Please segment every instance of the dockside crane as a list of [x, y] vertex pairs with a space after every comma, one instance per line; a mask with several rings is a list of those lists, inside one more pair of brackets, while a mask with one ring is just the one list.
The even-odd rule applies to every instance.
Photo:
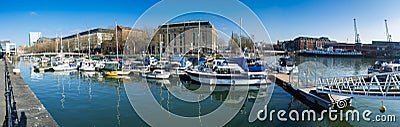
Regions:
[[354, 19], [354, 25], [355, 37], [355, 41], [356, 43], [360, 43], [361, 41], [359, 35], [357, 31], [356, 19], [354, 17], [353, 21]]
[[390, 42], [392, 41], [391, 36], [389, 33], [387, 22], [386, 18], [384, 21], [385, 21], [386, 33], [387, 41]]

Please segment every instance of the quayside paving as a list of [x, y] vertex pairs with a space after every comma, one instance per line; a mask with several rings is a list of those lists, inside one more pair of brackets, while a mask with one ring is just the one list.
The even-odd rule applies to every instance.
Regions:
[[[8, 68], [12, 86], [13, 93], [11, 97], [14, 98], [11, 102], [12, 111], [13, 125], [18, 127], [23, 126], [21, 127], [30, 126], [28, 127], [34, 126], [43, 127], [41, 126], [52, 127], [58, 127], [58, 125], [50, 114], [25, 82], [19, 74], [12, 74], [12, 66], [8, 63]], [[5, 62], [0, 60], [0, 93], [5, 93]], [[3, 126], [5, 126], [6, 120], [5, 115], [6, 117], [6, 104], [5, 97], [2, 95], [0, 103], [0, 118], [3, 122]]]

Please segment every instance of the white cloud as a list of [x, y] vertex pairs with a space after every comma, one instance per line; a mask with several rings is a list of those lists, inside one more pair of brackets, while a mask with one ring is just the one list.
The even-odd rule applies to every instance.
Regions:
[[32, 11], [30, 13], [31, 16], [38, 16], [40, 15], [36, 12]]

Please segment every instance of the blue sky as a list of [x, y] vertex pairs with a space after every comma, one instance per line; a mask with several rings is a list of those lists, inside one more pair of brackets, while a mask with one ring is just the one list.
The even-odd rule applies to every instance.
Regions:
[[[384, 19], [388, 19], [389, 31], [394, 41], [400, 41], [400, 18], [399, 11], [400, 1], [396, 0], [243, 0], [242, 2], [252, 10], [258, 16], [269, 33], [271, 41], [292, 39], [298, 36], [326, 36], [341, 42], [354, 42], [353, 18], [357, 19], [358, 30], [363, 43], [369, 43], [373, 40], [385, 40], [385, 34]], [[87, 27], [94, 28], [106, 28], [114, 26], [114, 19], [119, 25], [128, 26], [133, 26], [138, 17], [158, 1], [154, 0], [125, 0], [121, 1], [99, 0], [74, 1], [64, 0], [28, 0], [14, 1], [0, 0], [0, 40], [10, 40], [18, 45], [28, 44], [28, 32], [42, 32], [43, 36], [52, 37], [62, 32], [65, 36], [73, 34], [77, 32], [86, 30]], [[248, 30], [250, 34], [254, 34], [256, 40], [264, 40], [269, 38], [258, 34], [257, 31]], [[209, 5], [212, 6], [220, 6], [221, 9], [228, 10], [232, 10], [232, 13], [238, 13], [238, 17], [241, 17], [235, 8], [225, 7], [221, 5]], [[180, 0], [175, 7], [166, 7], [166, 12], [170, 9], [179, 9]], [[217, 29], [225, 29], [223, 24], [215, 23]], [[247, 20], [243, 19], [243, 25], [250, 25]], [[237, 23], [239, 18], [234, 19]]]

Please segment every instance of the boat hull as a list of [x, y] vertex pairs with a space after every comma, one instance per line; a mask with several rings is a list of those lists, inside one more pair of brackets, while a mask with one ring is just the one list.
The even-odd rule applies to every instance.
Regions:
[[146, 73], [142, 73], [142, 77], [148, 78], [151, 79], [166, 79], [170, 77], [170, 74], [169, 73], [165, 74], [156, 74]]
[[242, 74], [216, 74], [212, 75], [199, 73], [194, 71], [187, 71], [187, 75], [189, 75], [190, 79], [193, 81], [206, 84], [215, 85], [229, 85], [227, 86], [234, 85], [259, 85], [266, 84], [267, 82], [265, 76], [258, 77], [254, 77], [254, 78], [250, 76]]
[[117, 71], [117, 74], [120, 75], [128, 75], [132, 72], [130, 71]]
[[105, 74], [103, 75], [108, 76], [118, 76], [118, 73], [115, 71], [107, 71], [103, 73]]
[[84, 67], [79, 69], [81, 71], [95, 71], [97, 69], [94, 67]]

